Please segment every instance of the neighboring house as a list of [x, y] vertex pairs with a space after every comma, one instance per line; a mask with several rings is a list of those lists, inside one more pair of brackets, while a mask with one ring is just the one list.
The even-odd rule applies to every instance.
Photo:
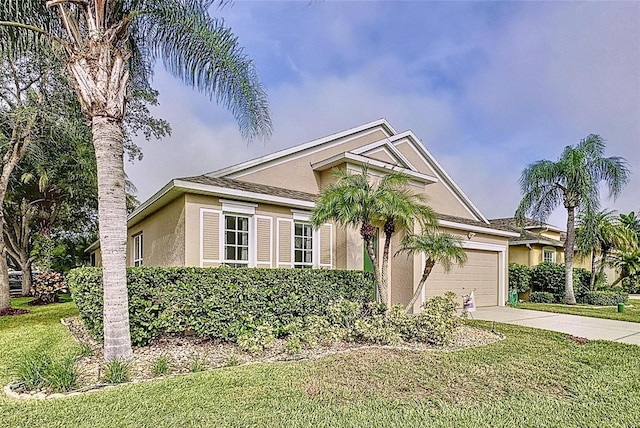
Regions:
[[[323, 187], [335, 180], [331, 172], [334, 167], [359, 172], [365, 163], [372, 178], [400, 170], [410, 176], [410, 190], [427, 196], [429, 205], [439, 214], [441, 229], [462, 237], [469, 260], [463, 268], [455, 267], [447, 275], [437, 266], [428, 280], [423, 299], [451, 290], [460, 295], [474, 291], [479, 306], [503, 305], [506, 300], [509, 239], [520, 234], [499, 226], [492, 226], [411, 131], [397, 133], [386, 120], [382, 119], [358, 127], [203, 175], [172, 180], [130, 215], [128, 221], [128, 265], [200, 266], [204, 267], [229, 266], [347, 269], [366, 269], [364, 245], [357, 229], [326, 224], [314, 231], [308, 222], [316, 197]], [[407, 303], [422, 273], [424, 257], [400, 255], [392, 258], [390, 265], [390, 303]], [[88, 248], [96, 265], [100, 265], [99, 243]], [[420, 310], [420, 298], [414, 309]], [[397, 249], [399, 236], [393, 241]]]

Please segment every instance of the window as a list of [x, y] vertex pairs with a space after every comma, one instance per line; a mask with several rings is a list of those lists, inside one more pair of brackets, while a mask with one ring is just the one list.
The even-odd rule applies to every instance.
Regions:
[[551, 262], [555, 263], [556, 261], [556, 253], [555, 249], [550, 249], [544, 248], [543, 251], [543, 262]]
[[133, 236], [133, 266], [143, 266], [143, 237], [142, 232], [138, 234]]
[[224, 232], [225, 240], [225, 264], [234, 267], [247, 267], [249, 262], [249, 217], [236, 215], [225, 215], [225, 228]]
[[302, 222], [294, 222], [294, 268], [309, 268], [313, 267], [313, 231], [310, 224]]

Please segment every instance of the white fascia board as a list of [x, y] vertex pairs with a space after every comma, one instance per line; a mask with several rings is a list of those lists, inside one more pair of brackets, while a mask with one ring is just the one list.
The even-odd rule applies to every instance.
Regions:
[[373, 150], [377, 148], [382, 148], [387, 150], [401, 162], [409, 169], [418, 172], [417, 168], [392, 144], [390, 142], [388, 138], [387, 139], [381, 140], [356, 149], [351, 151], [353, 153], [366, 156], [365, 153]]
[[175, 186], [181, 189], [190, 190], [212, 195], [237, 198], [244, 200], [294, 207], [311, 209], [315, 207], [314, 202], [282, 197], [235, 189], [231, 189], [224, 187], [215, 186], [178, 180], [174, 180]]
[[531, 239], [528, 239], [524, 240], [519, 240], [511, 243], [511, 245], [516, 245], [537, 244], [546, 245], [556, 247], [560, 247], [564, 248], [564, 243], [557, 241], [546, 240], [542, 239], [538, 240]]
[[439, 220], [438, 223], [440, 226], [453, 228], [462, 230], [482, 233], [506, 237], [518, 237], [521, 235], [519, 233], [506, 231], [473, 225], [445, 220]]
[[436, 169], [437, 173], [443, 176], [445, 182], [451, 187], [454, 192], [468, 207], [473, 213], [484, 222], [489, 223], [487, 219], [471, 201], [463, 191], [447, 173], [426, 148], [412, 131], [407, 131], [389, 138], [391, 142], [399, 142], [403, 139], [407, 139], [413, 143], [416, 148], [420, 151], [422, 156]]
[[386, 119], [382, 118], [365, 124], [317, 139], [263, 156], [214, 171], [204, 174], [214, 178], [225, 177], [281, 158], [285, 158], [314, 147], [322, 145], [328, 142], [346, 137], [353, 134], [377, 127], [382, 127], [387, 136], [395, 135], [397, 133], [393, 127], [388, 123]]
[[95, 241], [92, 244], [83, 251], [86, 253], [90, 253], [100, 248], [100, 243], [99, 239]]
[[345, 152], [311, 165], [312, 169], [320, 171], [329, 169], [346, 161], [361, 165], [367, 164], [374, 169], [380, 170], [386, 172], [401, 172], [414, 179], [428, 184], [438, 182], [438, 178], [424, 174], [394, 165], [349, 152]]
[[137, 217], [145, 212], [145, 211], [165, 197], [169, 192], [175, 188], [175, 180], [172, 180], [162, 188], [143, 203], [137, 208], [128, 216], [127, 223], [128, 227], [134, 225], [137, 221]]

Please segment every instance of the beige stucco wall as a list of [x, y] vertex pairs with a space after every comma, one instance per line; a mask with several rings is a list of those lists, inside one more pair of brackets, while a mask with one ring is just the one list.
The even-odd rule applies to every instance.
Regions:
[[317, 175], [309, 165], [331, 158], [331, 157], [386, 138], [386, 134], [380, 129], [355, 138], [338, 140], [338, 144], [328, 144], [329, 147], [319, 149], [315, 147], [298, 154], [293, 158], [283, 163], [275, 163], [256, 171], [233, 174], [228, 177], [250, 182], [295, 190], [314, 194], [318, 194], [320, 185]]
[[184, 265], [185, 257], [185, 224], [184, 195], [171, 202], [140, 222], [128, 229], [127, 256], [127, 266], [132, 266], [133, 244], [132, 237], [141, 232], [143, 233], [143, 264], [149, 266], [179, 266]]

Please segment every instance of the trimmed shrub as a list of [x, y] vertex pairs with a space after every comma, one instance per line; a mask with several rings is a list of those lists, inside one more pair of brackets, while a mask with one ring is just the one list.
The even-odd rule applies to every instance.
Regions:
[[627, 293], [632, 294], [640, 294], [640, 276], [635, 276], [633, 277], [628, 277], [623, 279], [622, 282], [622, 287]]
[[[565, 302], [565, 265], [548, 262], [544, 262], [531, 268], [531, 282], [532, 290], [540, 292], [547, 292], [552, 293], [555, 297], [555, 301], [560, 302]], [[574, 268], [573, 273], [573, 287], [576, 300], [579, 300], [584, 294], [590, 290], [590, 272], [582, 268]]]
[[[236, 342], [239, 336], [253, 332], [257, 326], [266, 325], [271, 326], [275, 337], [282, 337], [287, 325], [310, 315], [327, 316], [330, 302], [345, 299], [363, 304], [372, 300], [373, 279], [371, 274], [355, 271], [304, 269], [211, 268], [173, 267], [136, 267], [127, 269], [127, 275], [131, 336], [134, 345], [144, 345], [161, 333], [193, 334], [199, 337]], [[94, 337], [101, 340], [103, 332], [102, 270], [98, 268], [77, 268], [68, 273], [68, 282], [76, 305], [87, 328]]]
[[62, 274], [54, 271], [40, 272], [34, 279], [33, 284], [31, 288], [30, 293], [35, 299], [38, 304], [49, 304], [57, 302], [59, 294], [68, 292], [67, 284]]
[[524, 293], [531, 289], [531, 271], [528, 266], [514, 263], [509, 263], [509, 287], [516, 290], [519, 293]]
[[547, 292], [535, 291], [530, 294], [529, 301], [533, 303], [554, 303], [556, 300], [554, 294]]
[[626, 303], [628, 300], [628, 294], [621, 290], [610, 290], [606, 291], [590, 291], [584, 294], [578, 302], [591, 305], [604, 306], [614, 306], [620, 303]]

